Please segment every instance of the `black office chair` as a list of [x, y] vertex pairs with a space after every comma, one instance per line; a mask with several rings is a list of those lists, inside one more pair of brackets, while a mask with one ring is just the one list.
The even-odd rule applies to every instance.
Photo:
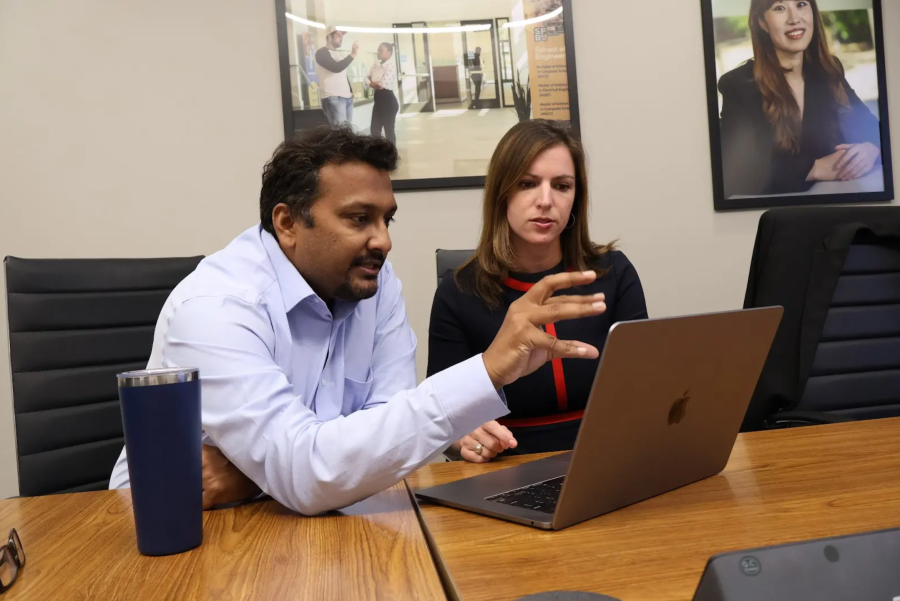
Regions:
[[770, 211], [761, 218], [745, 308], [777, 304], [785, 306], [785, 316], [744, 422], [744, 431], [900, 416], [900, 207], [861, 207]]
[[35, 260], [7, 257], [5, 261], [13, 397], [15, 418], [20, 496], [29, 496], [105, 489], [124, 441], [115, 374], [119, 372], [145, 368], [150, 355], [155, 324], [164, 302], [173, 288], [197, 266], [202, 257], [159, 259], [117, 259]]
[[474, 254], [475, 250], [447, 250], [437, 249], [436, 254], [437, 282], [439, 286], [443, 278], [447, 276], [452, 276], [453, 271], [460, 266]]

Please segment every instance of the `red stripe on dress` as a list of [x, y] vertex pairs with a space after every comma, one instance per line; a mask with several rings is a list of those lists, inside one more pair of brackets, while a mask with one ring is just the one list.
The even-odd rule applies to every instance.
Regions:
[[[568, 406], [567, 397], [567, 390], [565, 380], [564, 372], [561, 359], [553, 359], [551, 363], [557, 398], [558, 411], [566, 412]], [[506, 278], [503, 282], [506, 286], [517, 291], [526, 292], [530, 290], [534, 284], [523, 282], [510, 278]], [[550, 336], [557, 337], [556, 329], [554, 324], [550, 323], [545, 326], [545, 330]], [[560, 421], [566, 421], [579, 418], [568, 418]], [[560, 423], [558, 422], [548, 422], [551, 423]]]

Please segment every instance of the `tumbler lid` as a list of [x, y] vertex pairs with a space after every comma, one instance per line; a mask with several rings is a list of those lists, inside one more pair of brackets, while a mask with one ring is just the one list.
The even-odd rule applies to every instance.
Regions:
[[135, 387], [150, 386], [181, 383], [192, 381], [199, 379], [199, 370], [196, 368], [160, 368], [158, 369], [152, 369], [131, 371], [117, 374], [118, 384], [119, 387]]

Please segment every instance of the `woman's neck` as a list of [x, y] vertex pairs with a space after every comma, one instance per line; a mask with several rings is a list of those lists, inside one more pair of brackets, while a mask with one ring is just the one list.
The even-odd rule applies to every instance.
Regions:
[[562, 250], [559, 238], [547, 245], [536, 245], [527, 243], [521, 240], [513, 240], [513, 248], [516, 259], [514, 270], [520, 273], [538, 273], [552, 269], [562, 261]]
[[802, 77], [803, 74], [804, 52], [788, 53], [776, 49], [776, 54], [782, 68], [790, 75], [796, 77]]

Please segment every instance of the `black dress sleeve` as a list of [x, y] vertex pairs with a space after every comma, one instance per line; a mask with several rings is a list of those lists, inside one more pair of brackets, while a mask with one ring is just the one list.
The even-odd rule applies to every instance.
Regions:
[[797, 155], [780, 151], [775, 147], [774, 130], [763, 114], [760, 94], [752, 77], [752, 67], [744, 66], [724, 75], [718, 83], [723, 102], [720, 122], [725, 199], [735, 195], [756, 196], [770, 194], [780, 194], [806, 191], [814, 184], [807, 179], [817, 158], [803, 152]]
[[844, 86], [850, 101], [850, 109], [841, 117], [841, 124], [845, 143], [854, 144], [869, 142], [881, 149], [881, 133], [880, 122], [860, 98], [845, 79]]
[[753, 117], [753, 110], [748, 110], [747, 101], [741, 93], [736, 81], [737, 73], [726, 73], [720, 80], [718, 87], [722, 97], [722, 106], [720, 118], [720, 132], [724, 193], [726, 199], [735, 195], [754, 195], [761, 194], [763, 190], [760, 186], [762, 172], [757, 141], [758, 135], [758, 122]]
[[353, 55], [349, 55], [340, 61], [334, 59], [327, 47], [322, 47], [316, 52], [315, 57], [316, 62], [322, 67], [335, 73], [339, 73], [345, 70], [351, 64], [354, 59]]
[[647, 319], [648, 315], [644, 293], [640, 279], [635, 268], [625, 255], [619, 252], [614, 259], [614, 266], [617, 281], [615, 313], [611, 322], [630, 321], [634, 320]]
[[479, 353], [472, 349], [466, 337], [463, 323], [459, 317], [462, 308], [460, 305], [462, 293], [457, 289], [456, 284], [452, 276], [446, 276], [442, 281], [435, 294], [430, 318], [428, 352], [427, 377], [431, 376], [468, 359]]

